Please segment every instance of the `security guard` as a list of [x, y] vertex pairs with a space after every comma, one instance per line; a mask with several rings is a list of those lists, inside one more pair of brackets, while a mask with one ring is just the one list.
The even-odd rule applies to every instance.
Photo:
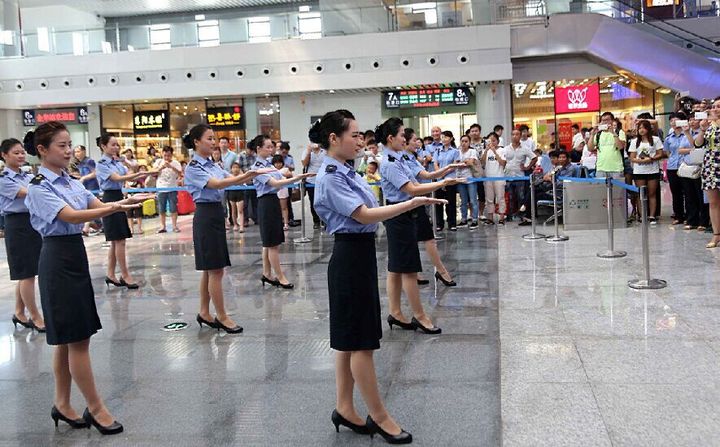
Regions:
[[[123, 426], [112, 417], [95, 388], [89, 353], [89, 340], [101, 327], [96, 308], [86, 252], [81, 233], [84, 223], [116, 213], [139, 207], [139, 203], [153, 196], [144, 194], [116, 202], [104, 203], [97, 199], [78, 181], [70, 177], [65, 170], [72, 154], [70, 135], [63, 124], [49, 121], [25, 136], [26, 151], [41, 158], [42, 166], [28, 186], [26, 201], [32, 226], [42, 235], [43, 239], [38, 268], [39, 288], [47, 332], [47, 344], [56, 345], [53, 362], [55, 375], [55, 405], [50, 412], [56, 426], [60, 419], [74, 428], [86, 428], [91, 424], [102, 434], [116, 434], [123, 431]], [[81, 419], [70, 404], [71, 381], [78, 385], [86, 399], [88, 406]]]
[[[5, 167], [0, 174], [0, 214], [5, 215], [5, 241], [6, 251], [11, 280], [17, 281], [15, 311], [11, 320], [17, 330], [17, 325], [44, 333], [45, 329], [43, 319], [38, 310], [35, 299], [35, 277], [37, 273], [39, 256], [43, 238], [31, 227], [29, 212], [24, 202], [31, 176], [20, 168], [25, 164], [26, 154], [23, 144], [19, 140], [12, 138], [0, 142], [0, 152], [5, 162]], [[29, 320], [25, 315], [26, 308], [29, 314]]]
[[[243, 328], [235, 323], [227, 314], [225, 309], [222, 282], [225, 267], [231, 266], [230, 262], [226, 236], [224, 211], [222, 203], [225, 188], [245, 183], [260, 173], [252, 170], [238, 176], [232, 176], [212, 160], [212, 152], [215, 145], [214, 131], [204, 123], [193, 127], [187, 135], [182, 138], [186, 148], [193, 151], [194, 155], [185, 171], [184, 182], [196, 205], [196, 209], [193, 219], [193, 240], [196, 270], [202, 271], [200, 287], [200, 311], [196, 318], [200, 328], [204, 325], [234, 334], [243, 332]], [[210, 304], [211, 298], [217, 314], [213, 319], [210, 313]]]
[[[328, 151], [317, 178], [314, 204], [319, 215], [327, 225], [327, 232], [334, 235], [333, 252], [328, 267], [329, 312], [330, 324], [330, 347], [336, 350], [336, 373], [337, 403], [331, 417], [337, 431], [341, 424], [359, 434], [379, 434], [390, 443], [403, 444], [412, 442], [412, 435], [401, 428], [388, 413], [379, 394], [373, 360], [373, 351], [380, 348], [379, 341], [382, 335], [375, 241], [375, 232], [379, 222], [406, 213], [419, 206], [441, 202], [424, 197], [418, 197], [393, 205], [379, 207], [372, 191], [367, 183], [345, 161], [354, 158], [362, 143], [362, 135], [352, 114], [345, 109], [327, 113], [309, 131], [310, 140]], [[370, 414], [364, 422], [353, 405], [353, 390], [356, 381]]]
[[[285, 241], [280, 200], [277, 195], [278, 189], [299, 181], [316, 174], [303, 174], [283, 179], [283, 174], [272, 165], [270, 160], [276, 147], [267, 135], [258, 135], [248, 143], [248, 148], [257, 151], [258, 158], [254, 169], [264, 169], [269, 172], [254, 178], [253, 183], [256, 189], [258, 200], [258, 221], [263, 248], [262, 252], [263, 266], [263, 273], [261, 277], [261, 283], [264, 287], [265, 283], [285, 289], [294, 289], [294, 284], [290, 283], [284, 274], [280, 265], [279, 246]], [[277, 274], [276, 278], [272, 278], [273, 271]]]
[[[387, 285], [389, 304], [389, 313], [387, 320], [391, 328], [395, 325], [408, 330], [418, 329], [427, 334], [441, 334], [441, 329], [434, 326], [424, 310], [420, 298], [416, 274], [422, 270], [417, 242], [417, 232], [416, 221], [418, 217], [418, 211], [414, 210], [400, 215], [385, 222], [388, 241], [388, 270]], [[385, 146], [384, 158], [380, 168], [383, 194], [388, 204], [404, 202], [415, 196], [420, 196], [442, 188], [454, 185], [464, 180], [448, 177], [440, 182], [421, 184], [416, 183], [415, 175], [410, 170], [411, 158], [405, 151], [404, 127], [401, 119], [395, 117], [389, 119], [375, 129], [376, 139]], [[413, 318], [408, 322], [402, 314], [400, 299], [403, 287], [413, 312]]]
[[[152, 173], [145, 172], [129, 173], [127, 167], [117, 158], [121, 147], [116, 137], [111, 134], [104, 133], [95, 140], [103, 155], [96, 166], [96, 177], [103, 192], [102, 199], [105, 203], [119, 201], [123, 199], [122, 189], [124, 182], [136, 180]], [[132, 237], [127, 218], [127, 213], [119, 212], [106, 217], [102, 221], [106, 241], [112, 242], [108, 255], [108, 264], [105, 282], [107, 286], [124, 287], [135, 289], [140, 288], [133, 280], [127, 266], [126, 249], [126, 244], [125, 240]], [[116, 265], [119, 264], [121, 275], [119, 281], [115, 274]]]

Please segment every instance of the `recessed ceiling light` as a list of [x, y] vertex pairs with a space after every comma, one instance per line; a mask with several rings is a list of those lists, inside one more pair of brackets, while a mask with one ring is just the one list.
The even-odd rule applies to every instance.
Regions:
[[124, 114], [127, 110], [124, 108], [120, 110], [123, 112]]
[[89, 102], [85, 104], [88, 106], [91, 106], [93, 104]]
[[198, 21], [204, 21], [205, 19], [205, 15], [203, 14], [199, 14], [195, 15], [195, 20]]
[[299, 12], [301, 13], [305, 13], [310, 12], [310, 6], [306, 5], [299, 7]]
[[335, 92], [335, 90], [334, 89], [330, 89], [329, 92], [330, 94], [334, 94]]
[[266, 92], [265, 97], [269, 97], [270, 95], [271, 94], [267, 93]]
[[147, 98], [145, 101], [144, 99], [144, 103], [148, 103], [148, 102]]

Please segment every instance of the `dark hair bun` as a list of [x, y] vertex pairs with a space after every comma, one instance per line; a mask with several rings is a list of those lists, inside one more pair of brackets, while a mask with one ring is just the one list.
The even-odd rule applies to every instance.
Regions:
[[375, 140], [381, 144], [386, 145], [387, 141], [390, 136], [396, 136], [403, 125], [403, 121], [397, 117], [391, 117], [381, 124], [375, 128]]
[[102, 137], [100, 136], [96, 138], [96, 143], [97, 147], [100, 147], [101, 145], [101, 141]]
[[31, 154], [29, 155], [37, 156], [37, 149], [34, 143], [34, 131], [28, 131], [24, 137], [23, 142], [24, 147], [27, 153]]
[[266, 135], [258, 135], [246, 144], [249, 150], [256, 151], [264, 144], [265, 140], [271, 139]]
[[309, 141], [315, 144], [320, 144], [321, 142], [320, 125], [321, 121], [322, 120], [318, 119], [309, 130], [308, 135]]
[[321, 119], [314, 123], [308, 133], [309, 140], [314, 143], [325, 149], [329, 149], [329, 136], [333, 133], [338, 136], [348, 130], [350, 122], [355, 119], [352, 113], [344, 109], [340, 109], [325, 114]]
[[184, 146], [188, 149], [195, 149], [194, 139], [193, 139], [189, 133], [182, 137], [182, 141]]

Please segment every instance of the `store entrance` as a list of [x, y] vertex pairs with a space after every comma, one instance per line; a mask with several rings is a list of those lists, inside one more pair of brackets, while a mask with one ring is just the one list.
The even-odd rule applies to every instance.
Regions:
[[422, 137], [431, 135], [431, 131], [432, 127], [436, 126], [440, 127], [443, 131], [447, 130], [452, 131], [457, 141], [458, 139], [473, 124], [477, 122], [477, 117], [475, 113], [443, 113], [424, 116], [417, 116], [404, 118], [405, 127], [410, 127], [416, 130], [417, 134]]

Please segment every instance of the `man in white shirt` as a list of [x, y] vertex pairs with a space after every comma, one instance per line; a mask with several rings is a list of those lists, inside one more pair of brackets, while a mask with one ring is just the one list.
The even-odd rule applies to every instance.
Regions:
[[584, 135], [580, 130], [579, 124], [572, 124], [572, 135], [573, 133], [572, 142], [572, 149], [581, 153], [585, 145]]
[[[326, 155], [326, 150], [321, 148], [316, 144], [310, 144], [303, 153], [302, 158], [302, 163], [307, 173], [317, 173], [321, 166]], [[306, 183], [312, 185], [306, 189], [309, 198], [314, 230], [315, 229], [319, 229], [321, 225], [320, 217], [317, 214], [314, 207], [314, 176], [307, 179]]]
[[[518, 129], [514, 129], [511, 134], [511, 141], [509, 145], [502, 149], [502, 153], [507, 162], [505, 169], [505, 174], [510, 177], [520, 177], [524, 176], [526, 172], [532, 172], [538, 160], [535, 150], [535, 144], [533, 140], [527, 137], [526, 141], [532, 142], [532, 149], [529, 143], [523, 144], [522, 139], [523, 134], [527, 135], [527, 126], [522, 126]], [[529, 206], [528, 195], [529, 189], [529, 183], [525, 181], [513, 181], [508, 183], [508, 187], [511, 203], [515, 203], [516, 216], [526, 220]], [[526, 129], [523, 133], [523, 127]]]
[[[173, 150], [170, 146], [163, 147], [163, 157], [154, 162], [153, 169], [159, 172], [156, 184], [157, 188], [172, 188], [177, 187], [179, 183], [179, 179], [182, 174], [182, 168], [179, 162], [173, 159]], [[158, 193], [158, 210], [160, 218], [160, 228], [157, 233], [166, 233], [166, 213], [170, 211], [173, 232], [180, 232], [179, 228], [177, 224], [177, 219], [178, 215], [177, 210], [177, 191], [162, 191]]]

